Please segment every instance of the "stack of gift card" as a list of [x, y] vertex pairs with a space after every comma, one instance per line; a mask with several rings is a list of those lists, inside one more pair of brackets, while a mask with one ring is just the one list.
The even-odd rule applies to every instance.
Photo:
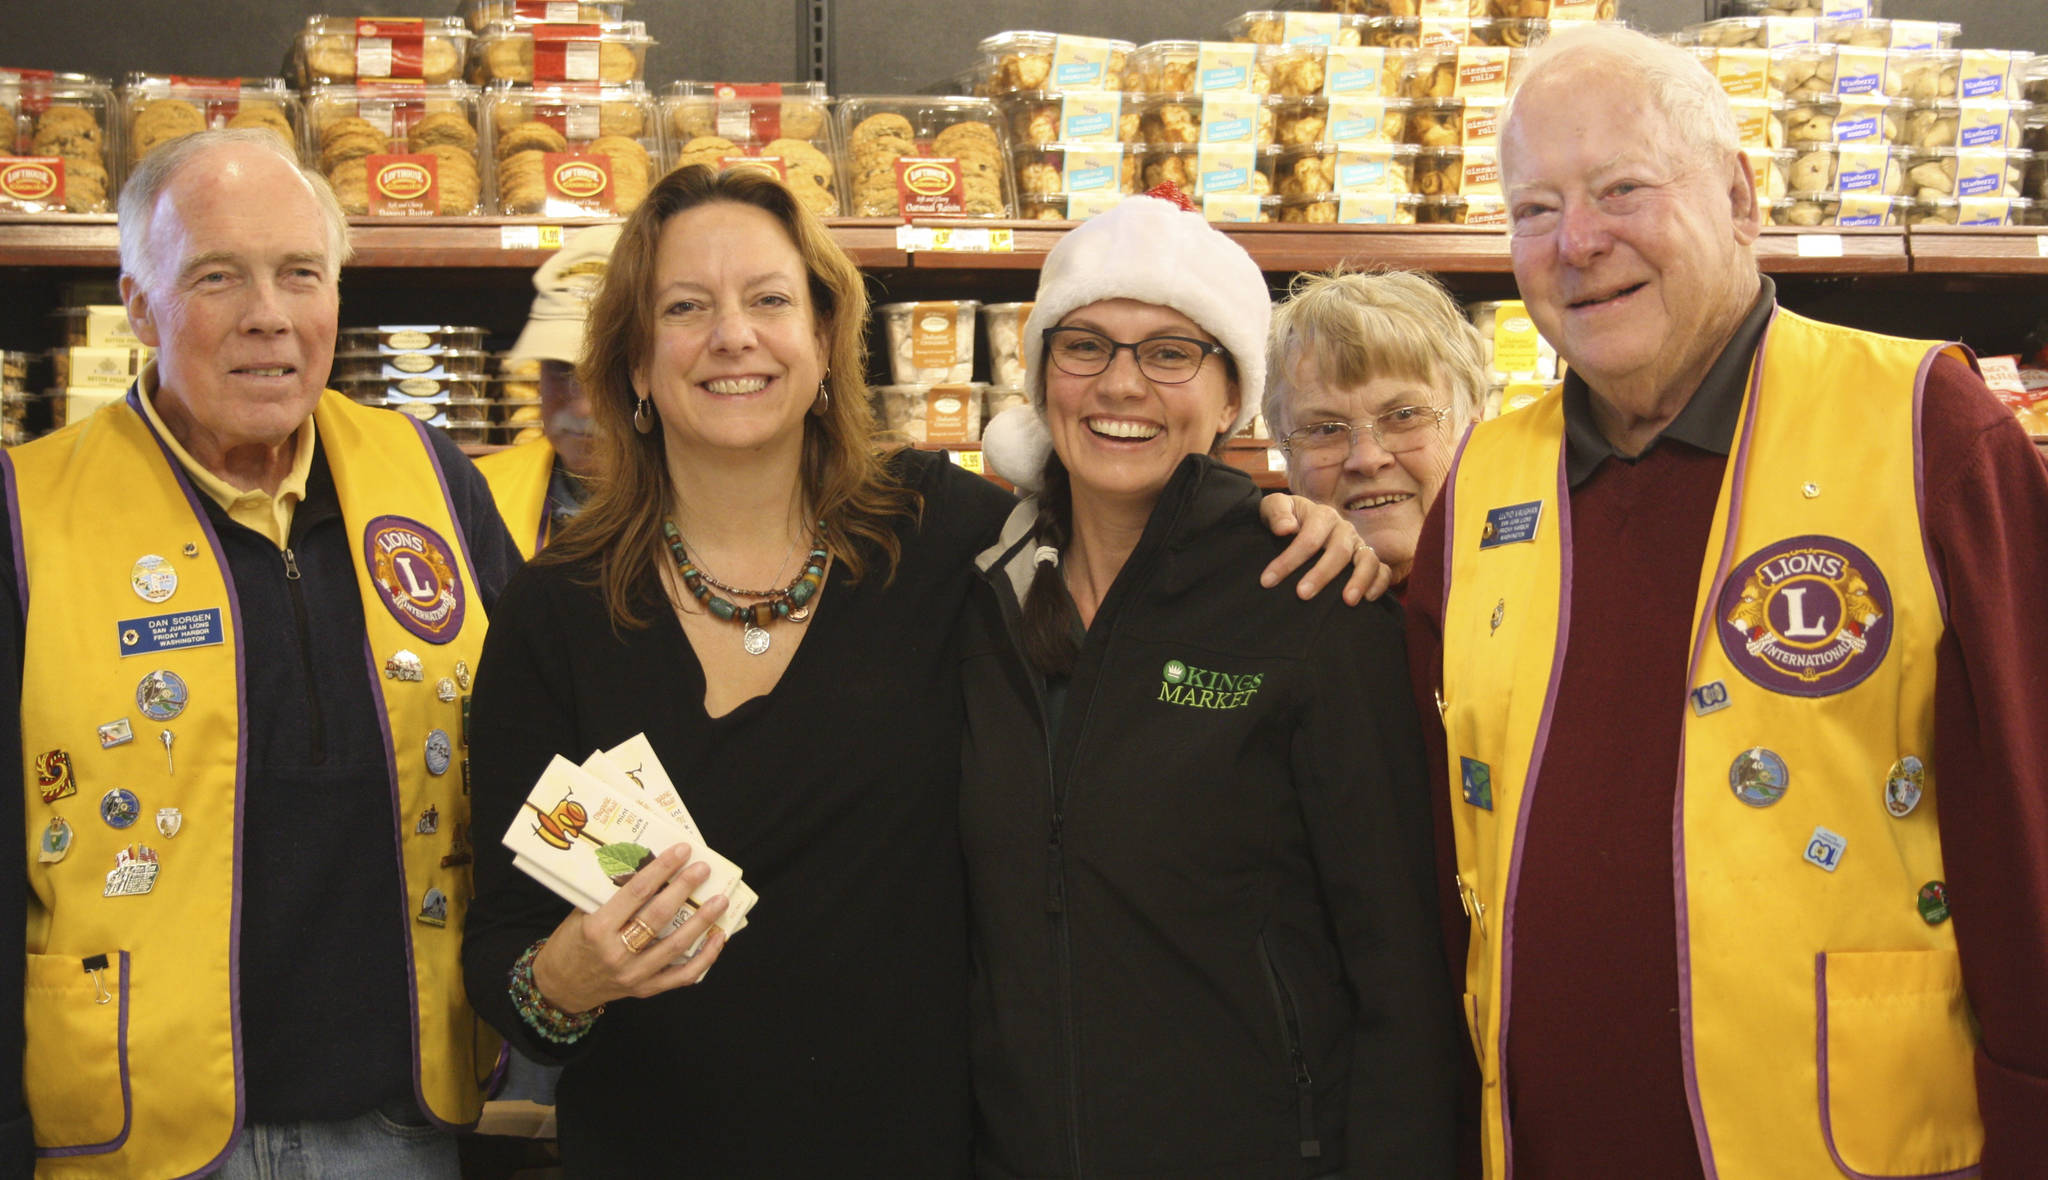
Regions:
[[[666, 938], [714, 897], [726, 896], [729, 907], [713, 924], [729, 938], [743, 929], [758, 895], [742, 881], [742, 869], [710, 848], [643, 733], [586, 759], [580, 767], [557, 755], [533, 787], [502, 841], [515, 853], [515, 865], [585, 912], [592, 912], [665, 849], [678, 842], [690, 845], [692, 861], [709, 865], [710, 875], [691, 892], [689, 900], [659, 934]], [[701, 938], [677, 957], [685, 960], [703, 944]]]

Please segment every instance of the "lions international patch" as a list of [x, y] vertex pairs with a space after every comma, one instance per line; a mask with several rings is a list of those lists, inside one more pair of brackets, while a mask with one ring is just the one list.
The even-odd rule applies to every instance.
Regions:
[[1723, 651], [1746, 678], [1770, 691], [1817, 698], [1842, 692], [1863, 681], [1883, 661], [1889, 645], [1892, 605], [1888, 584], [1869, 555], [1837, 538], [1809, 535], [1778, 541], [1740, 560], [1730, 572], [1716, 610]]
[[414, 521], [390, 515], [373, 518], [364, 529], [365, 560], [388, 609], [405, 628], [428, 643], [450, 643], [460, 631], [466, 610], [466, 597], [452, 547], [434, 531]]

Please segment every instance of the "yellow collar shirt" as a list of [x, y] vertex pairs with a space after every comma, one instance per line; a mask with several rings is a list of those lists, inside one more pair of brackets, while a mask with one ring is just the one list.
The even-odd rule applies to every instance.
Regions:
[[293, 464], [274, 496], [259, 489], [243, 490], [233, 486], [200, 464], [168, 429], [152, 403], [157, 390], [156, 364], [152, 360], [138, 377], [138, 398], [143, 414], [195, 485], [225, 510], [234, 521], [268, 538], [282, 550], [288, 547], [289, 532], [295, 508], [304, 497], [316, 441], [314, 421], [309, 414], [296, 433], [296, 450]]

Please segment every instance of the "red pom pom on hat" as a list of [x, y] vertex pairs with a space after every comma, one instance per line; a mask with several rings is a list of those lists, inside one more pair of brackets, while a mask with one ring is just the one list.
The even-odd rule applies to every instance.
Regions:
[[1166, 181], [1146, 191], [1143, 195], [1164, 200], [1187, 212], [1197, 212], [1196, 207], [1192, 201], [1178, 185], [1171, 181]]

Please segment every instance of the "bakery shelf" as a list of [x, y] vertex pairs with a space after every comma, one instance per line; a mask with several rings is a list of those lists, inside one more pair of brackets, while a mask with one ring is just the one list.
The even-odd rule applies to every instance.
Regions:
[[1755, 252], [1760, 268], [1767, 274], [1871, 275], [1907, 273], [1910, 268], [1905, 229], [1897, 228], [1818, 228], [1765, 227], [1755, 245]]
[[1906, 235], [1914, 272], [1952, 274], [2009, 274], [2048, 275], [2048, 229], [2033, 227], [1985, 228], [1975, 227], [1929, 226], [1911, 228]]

